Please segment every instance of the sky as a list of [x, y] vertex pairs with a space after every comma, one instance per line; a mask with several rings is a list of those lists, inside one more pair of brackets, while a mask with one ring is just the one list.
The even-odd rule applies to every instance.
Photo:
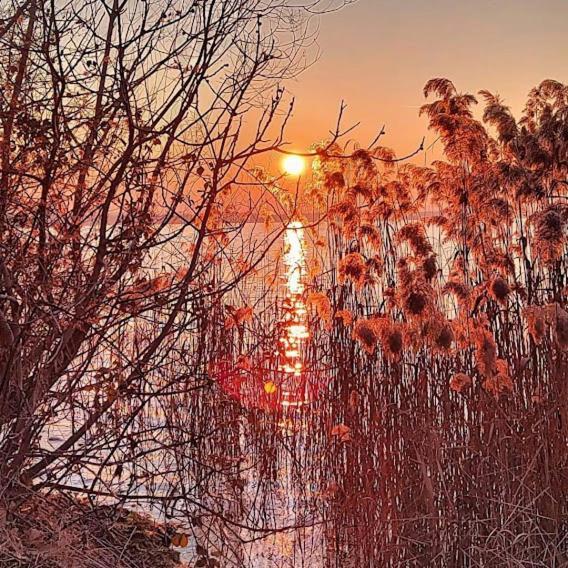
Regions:
[[296, 98], [296, 108], [286, 137], [294, 151], [304, 150], [315, 140], [323, 139], [334, 128], [341, 99], [348, 105], [345, 125], [363, 123], [349, 137], [366, 146], [384, 123], [387, 134], [383, 138], [383, 144], [393, 148], [399, 156], [416, 149], [424, 135], [429, 144], [435, 136], [428, 133], [425, 119], [418, 117], [418, 109], [424, 101], [422, 90], [427, 80], [434, 77], [446, 77], [452, 80], [459, 91], [475, 93], [482, 89], [500, 94], [516, 113], [521, 112], [528, 91], [546, 77], [568, 83], [568, 37], [565, 32], [568, 19], [568, 0], [360, 0], [355, 4], [320, 19], [319, 60], [286, 86]]

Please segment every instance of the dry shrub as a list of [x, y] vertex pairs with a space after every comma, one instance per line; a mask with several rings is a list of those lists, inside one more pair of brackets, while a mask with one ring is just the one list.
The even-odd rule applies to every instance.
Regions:
[[397, 297], [399, 303], [409, 317], [423, 318], [433, 311], [434, 299], [434, 293], [430, 284], [425, 280], [424, 275], [421, 270], [411, 270], [408, 263], [407, 259], [400, 259], [398, 263], [398, 280]]
[[340, 282], [352, 281], [355, 285], [357, 289], [361, 289], [367, 281], [367, 268], [365, 260], [361, 254], [353, 251], [342, 258], [339, 264], [339, 276]]
[[523, 313], [528, 325], [528, 330], [534, 342], [538, 345], [540, 345], [546, 333], [546, 314], [544, 309], [539, 306], [528, 306], [523, 309]]
[[454, 295], [458, 300], [461, 304], [465, 304], [469, 301], [472, 291], [470, 286], [463, 282], [455, 281], [449, 281], [445, 284], [443, 289], [444, 293], [450, 293]]
[[532, 217], [535, 227], [535, 235], [534, 244], [538, 255], [547, 263], [552, 263], [560, 258], [564, 250], [566, 243], [566, 227], [568, 224], [568, 206], [561, 204], [556, 204], [550, 206]]
[[507, 281], [503, 278], [499, 276], [495, 278], [490, 282], [489, 287], [489, 291], [492, 297], [498, 302], [504, 305], [506, 305], [508, 297], [511, 292], [511, 289]]
[[355, 324], [352, 335], [354, 339], [356, 339], [369, 354], [373, 354], [377, 345], [379, 334], [375, 321], [370, 319], [358, 319]]
[[313, 292], [308, 295], [307, 304], [315, 308], [317, 315], [323, 320], [326, 329], [330, 329], [332, 321], [332, 312], [331, 303], [327, 295], [322, 292]]
[[426, 294], [420, 291], [412, 291], [405, 295], [404, 296], [404, 301], [403, 305], [405, 310], [409, 315], [416, 316], [422, 315], [426, 309], [428, 305], [428, 298]]
[[178, 552], [171, 549], [168, 545], [179, 543], [187, 546], [188, 536], [174, 528], [158, 524], [149, 517], [117, 507], [105, 506], [92, 507], [89, 502], [55, 494], [36, 493], [28, 497], [27, 501], [16, 508], [12, 507], [10, 516], [0, 525], [0, 565], [13, 567], [64, 568], [98, 568], [102, 567], [125, 568], [143, 566], [159, 566], [165, 568], [173, 568], [181, 566]]
[[366, 241], [377, 250], [381, 246], [382, 242], [381, 234], [377, 228], [370, 224], [365, 223], [360, 226], [359, 231], [359, 236]]
[[426, 258], [422, 261], [422, 270], [426, 279], [430, 281], [435, 277], [438, 271], [437, 261], [436, 259], [436, 255], [432, 254]]
[[448, 355], [456, 340], [456, 335], [453, 328], [452, 322], [448, 321], [442, 313], [438, 311], [426, 320], [406, 325], [406, 339], [416, 353], [426, 345], [432, 348], [434, 352]]
[[358, 183], [348, 189], [346, 193], [351, 199], [355, 200], [360, 197], [367, 202], [371, 202], [373, 198], [373, 189], [371, 185], [366, 183]]
[[483, 388], [487, 391], [492, 394], [497, 398], [503, 394], [512, 392], [514, 387], [512, 380], [509, 375], [504, 373], [499, 372], [491, 377], [486, 378], [483, 384]]
[[352, 155], [352, 160], [355, 170], [355, 178], [360, 181], [363, 180], [365, 181], [371, 178], [376, 173], [375, 164], [372, 155], [366, 149], [356, 149]]
[[450, 383], [450, 387], [454, 392], [462, 393], [466, 389], [470, 387], [472, 383], [472, 379], [469, 375], [462, 373], [457, 373], [452, 376]]
[[340, 320], [344, 326], [350, 326], [353, 322], [353, 313], [348, 310], [338, 310], [335, 314], [335, 318]]
[[228, 317], [225, 320], [225, 325], [224, 323], [226, 329], [231, 329], [235, 327], [241, 327], [245, 323], [251, 320], [253, 315], [253, 311], [252, 307], [248, 306], [243, 306], [235, 309], [234, 307], [227, 305], [226, 308], [229, 313]]
[[560, 350], [568, 350], [568, 312], [557, 303], [542, 306], [528, 306], [524, 308], [523, 314], [527, 322], [529, 332], [537, 345], [541, 344], [546, 334], [547, 329], [551, 329], [555, 343]]
[[[361, 218], [370, 227], [360, 231], [357, 246], [346, 233], [331, 244], [331, 263], [347, 251], [367, 249], [371, 227], [381, 232], [382, 272], [377, 274], [379, 285], [358, 294], [352, 287], [337, 287], [337, 297], [359, 320], [353, 335], [364, 349], [338, 349], [338, 334], [320, 353], [328, 353], [337, 375], [330, 387], [332, 394], [321, 407], [324, 414], [331, 405], [326, 429], [346, 415], [357, 440], [339, 459], [336, 449], [325, 458], [317, 474], [344, 481], [339, 513], [331, 523], [329, 546], [346, 553], [331, 555], [329, 565], [436, 566], [503, 565], [563, 565], [567, 540], [566, 475], [566, 381], [568, 339], [566, 230], [568, 226], [565, 177], [567, 86], [545, 84], [532, 93], [532, 106], [519, 125], [495, 96], [486, 117], [497, 130], [498, 138], [473, 116], [474, 97], [459, 92], [450, 81], [440, 79], [430, 82], [426, 90], [439, 98], [423, 108], [444, 145], [445, 158], [417, 171], [401, 166], [391, 173], [381, 170], [368, 216], [362, 204]], [[430, 242], [421, 215], [406, 215], [409, 200], [425, 215], [434, 207], [440, 239]], [[353, 413], [348, 397], [354, 388], [361, 400]], [[381, 357], [365, 357], [363, 350], [376, 354], [378, 344]], [[560, 180], [551, 184], [551, 172]], [[330, 278], [334, 293], [336, 280]]]
[[441, 350], [445, 351], [449, 351], [452, 347], [455, 340], [455, 335], [452, 327], [450, 323], [446, 322], [441, 325], [438, 329], [434, 337], [434, 343], [435, 347]]
[[548, 307], [549, 311], [552, 315], [554, 327], [555, 342], [560, 350], [568, 350], [568, 313], [557, 303]]
[[398, 360], [402, 354], [404, 346], [404, 328], [402, 324], [393, 321], [389, 318], [377, 318], [375, 321], [375, 325], [378, 332], [383, 352], [388, 359]]
[[416, 223], [409, 223], [398, 230], [397, 237], [398, 242], [408, 242], [414, 255], [423, 259], [432, 255], [433, 253], [432, 247], [427, 237], [423, 223], [414, 222]]
[[330, 218], [340, 218], [343, 222], [347, 224], [352, 223], [358, 223], [360, 215], [356, 203], [350, 199], [346, 199], [339, 202], [333, 206], [329, 209], [329, 213]]
[[484, 328], [480, 330], [476, 330], [474, 337], [476, 349], [475, 352], [476, 363], [479, 371], [484, 377], [490, 377], [493, 373], [495, 371], [497, 358], [497, 349], [494, 337], [492, 333]]
[[378, 343], [380, 343], [384, 356], [389, 359], [398, 360], [402, 354], [404, 343], [404, 329], [401, 324], [390, 319], [391, 318], [382, 318], [359, 319], [355, 324], [353, 332], [353, 338], [360, 342], [362, 346], [368, 353], [373, 354], [376, 348]]

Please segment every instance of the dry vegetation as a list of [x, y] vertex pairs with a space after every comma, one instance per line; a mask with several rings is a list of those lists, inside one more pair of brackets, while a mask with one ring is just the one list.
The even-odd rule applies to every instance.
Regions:
[[67, 495], [50, 495], [33, 494], [16, 510], [12, 510], [8, 521], [5, 509], [0, 509], [0, 567], [7, 568], [33, 567], [38, 568], [56, 568], [62, 566], [73, 568], [174, 568], [179, 565], [179, 553], [173, 551], [170, 546], [171, 539], [176, 537], [175, 529], [169, 530], [146, 517], [119, 508], [108, 506], [91, 507], [88, 502], [78, 501]]
[[[392, 566], [565, 566], [568, 558], [568, 255], [568, 86], [547, 80], [530, 92], [524, 113], [518, 121], [497, 96], [482, 91], [483, 118], [474, 115], [476, 99], [442, 78], [426, 84], [424, 112], [445, 156], [427, 167], [413, 165], [377, 144], [348, 153], [340, 146], [341, 132], [314, 148], [313, 176], [301, 199], [277, 179], [249, 166], [260, 153], [282, 149], [282, 133], [271, 145], [265, 142], [285, 97], [279, 86], [268, 101], [262, 95], [292, 73], [309, 36], [284, 4], [260, 1], [210, 2], [144, 2], [73, 2], [52, 5], [30, 0], [5, 6], [0, 36], [3, 135], [0, 145], [0, 562], [7, 566], [167, 566], [177, 559], [162, 547], [167, 540], [189, 545], [197, 566], [254, 566], [261, 554], [274, 566], [301, 566], [314, 545], [313, 561], [329, 567]], [[303, 221], [315, 241], [303, 301], [309, 310], [311, 335], [305, 346], [303, 377], [312, 404], [290, 411], [279, 405], [280, 368], [275, 352], [284, 305], [271, 280], [252, 279], [289, 221], [307, 213], [307, 203], [318, 205]], [[123, 509], [142, 505], [156, 518], [176, 525], [174, 534]], [[247, 234], [246, 221], [272, 227], [260, 242]], [[242, 130], [242, 120], [251, 114], [259, 119], [252, 137]], [[242, 200], [241, 183], [263, 195]]]
[[[311, 418], [313, 461], [305, 469], [311, 479], [334, 490], [324, 509], [331, 564], [338, 566], [380, 565], [501, 566], [564, 566], [568, 559], [568, 324], [567, 185], [568, 86], [547, 80], [530, 92], [525, 112], [518, 123], [498, 97], [481, 91], [485, 104], [482, 123], [473, 116], [474, 96], [460, 94], [449, 80], [435, 79], [426, 84], [425, 95], [431, 99], [422, 109], [443, 145], [445, 159], [427, 167], [384, 161], [384, 149], [357, 150], [349, 160], [337, 160], [341, 148], [320, 152], [312, 194], [333, 216], [326, 237], [333, 248], [321, 257], [325, 272], [314, 285], [328, 296], [336, 323], [329, 333], [322, 324], [309, 354], [314, 368], [325, 367], [330, 391]], [[329, 435], [339, 422], [351, 434], [346, 442]]]

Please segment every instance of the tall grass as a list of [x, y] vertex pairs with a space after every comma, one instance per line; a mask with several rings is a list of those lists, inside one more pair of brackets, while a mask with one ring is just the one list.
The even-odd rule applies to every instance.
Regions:
[[[486, 93], [485, 124], [473, 116], [474, 98], [458, 93], [449, 80], [430, 81], [425, 93], [439, 97], [423, 108], [445, 151], [445, 159], [427, 167], [398, 163], [385, 148], [360, 149], [349, 155], [339, 146], [319, 152], [308, 197], [327, 221], [313, 226], [312, 262], [320, 263], [313, 279], [306, 281], [311, 335], [304, 348], [304, 374], [313, 403], [298, 409], [285, 409], [261, 389], [264, 381], [281, 382], [275, 348], [278, 341], [281, 298], [258, 277], [253, 287], [250, 280], [218, 302], [193, 309], [193, 324], [176, 343], [165, 347], [163, 365], [150, 369], [143, 382], [155, 394], [173, 376], [175, 380], [124, 428], [120, 449], [91, 486], [129, 503], [151, 503], [156, 513], [179, 524], [200, 546], [192, 554], [209, 565], [232, 566], [488, 566], [565, 566], [568, 554], [568, 340], [566, 231], [568, 227], [567, 182], [568, 89], [561, 84], [546, 81], [530, 94], [525, 115], [517, 122], [498, 98]], [[254, 311], [246, 316], [235, 322], [235, 310], [249, 303]], [[142, 395], [132, 392], [128, 404], [135, 405]], [[125, 472], [116, 473], [116, 463], [126, 463]]]

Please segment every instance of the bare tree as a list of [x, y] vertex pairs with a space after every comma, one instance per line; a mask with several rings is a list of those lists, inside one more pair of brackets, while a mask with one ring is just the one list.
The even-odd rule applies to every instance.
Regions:
[[[28, 0], [20, 4], [3, 1], [0, 31], [1, 116], [2, 124], [0, 187], [0, 454], [0, 486], [5, 494], [60, 481], [90, 459], [116, 465], [115, 452], [150, 402], [175, 393], [187, 396], [208, 382], [203, 370], [209, 350], [203, 328], [228, 292], [263, 259], [270, 239], [237, 256], [234, 252], [251, 207], [234, 215], [235, 203], [243, 203], [241, 185], [252, 157], [281, 145], [284, 131], [272, 128], [289, 116], [280, 82], [305, 66], [304, 53], [311, 43], [310, 15], [327, 7], [318, 2], [295, 3], [261, 0], [118, 0], [50, 1]], [[51, 446], [45, 443], [46, 427], [67, 416], [68, 427]], [[130, 461], [136, 462], [137, 439], [129, 439]]]

